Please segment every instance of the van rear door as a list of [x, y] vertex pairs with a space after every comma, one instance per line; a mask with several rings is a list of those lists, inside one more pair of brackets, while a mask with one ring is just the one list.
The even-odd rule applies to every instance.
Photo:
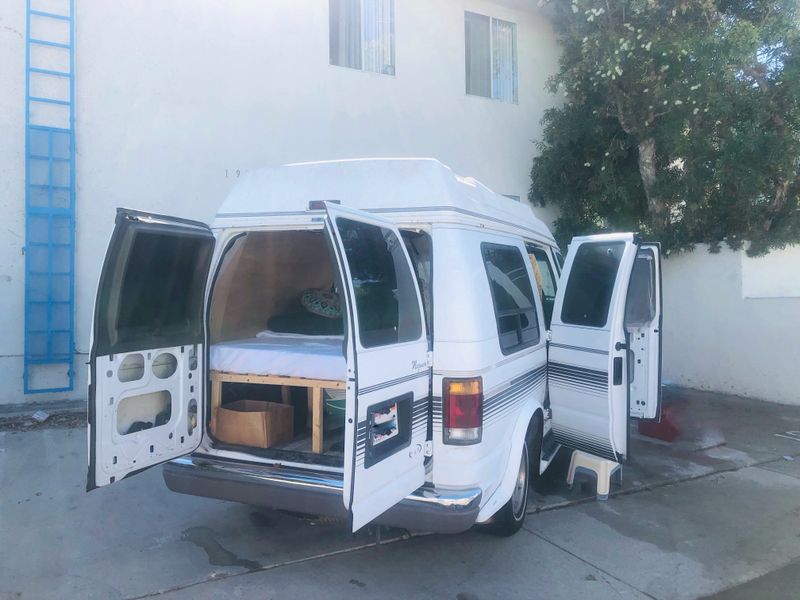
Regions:
[[427, 355], [428, 347], [421, 297], [408, 254], [399, 231], [391, 222], [366, 213], [327, 203], [327, 228], [335, 248], [347, 310], [347, 370], [343, 501], [352, 516], [352, 529], [356, 531], [386, 511], [422, 485], [425, 481], [424, 450], [427, 432], [430, 368]]
[[[639, 237], [632, 233], [620, 233], [573, 238], [568, 251], [554, 305], [548, 363], [548, 378], [554, 438], [567, 446], [620, 462], [628, 456], [628, 422], [630, 397], [631, 353], [631, 336], [637, 329], [626, 326], [626, 301], [629, 296], [629, 286], [640, 252], [646, 252], [651, 263], [638, 264], [636, 281], [641, 276], [651, 276], [658, 267], [658, 246], [642, 247]], [[655, 407], [659, 401], [652, 397], [660, 387], [660, 342], [651, 345], [647, 336], [650, 368], [646, 396]], [[652, 318], [649, 311], [638, 323], [648, 336], [660, 336], [660, 295], [640, 291], [635, 295], [654, 301]]]
[[176, 218], [119, 209], [101, 274], [95, 306], [90, 357], [90, 379], [88, 409], [89, 462], [86, 491], [110, 484], [155, 465], [189, 453], [198, 447], [203, 432], [197, 425], [204, 409], [204, 352], [205, 330], [203, 312], [206, 285], [215, 239], [206, 224]]

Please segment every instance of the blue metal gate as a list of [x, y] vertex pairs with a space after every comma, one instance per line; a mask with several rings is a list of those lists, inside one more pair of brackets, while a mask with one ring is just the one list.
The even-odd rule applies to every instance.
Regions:
[[75, 237], [75, 167], [74, 104], [74, 0], [47, 0], [47, 10], [39, 10], [37, 0], [27, 0], [26, 49], [26, 172], [25, 195], [26, 219], [25, 262], [24, 393], [70, 391], [74, 386], [74, 259]]

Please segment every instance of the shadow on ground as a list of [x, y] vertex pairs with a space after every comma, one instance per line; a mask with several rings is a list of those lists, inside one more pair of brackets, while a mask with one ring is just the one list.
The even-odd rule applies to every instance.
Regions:
[[[631, 452], [629, 462], [623, 466], [623, 484], [612, 483], [612, 495], [644, 490], [771, 461], [784, 456], [792, 458], [800, 451], [800, 411], [798, 407], [770, 404], [755, 400], [675, 387], [664, 387], [663, 402], [680, 433], [676, 440], [670, 443], [640, 435], [635, 420], [631, 426]], [[531, 495], [529, 512], [536, 512], [594, 499], [596, 487], [594, 479], [589, 475], [577, 473], [572, 490], [565, 483], [571, 452], [563, 447]]]

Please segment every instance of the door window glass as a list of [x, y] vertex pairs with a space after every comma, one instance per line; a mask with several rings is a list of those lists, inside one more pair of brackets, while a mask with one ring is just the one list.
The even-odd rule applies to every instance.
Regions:
[[414, 278], [403, 250], [403, 243], [391, 230], [345, 218], [337, 218], [336, 221], [349, 267], [358, 317], [359, 337], [362, 347], [367, 348], [416, 340], [422, 336], [422, 324], [419, 302], [414, 283]]
[[562, 323], [594, 327], [602, 327], [606, 324], [617, 273], [625, 247], [625, 242], [601, 243], [583, 243], [576, 252], [566, 287], [561, 314]]
[[562, 254], [558, 251], [554, 251], [554, 254], [559, 272], [559, 273], [563, 270], [564, 260]]
[[538, 322], [535, 309], [531, 283], [522, 253], [517, 247], [485, 243], [482, 246], [483, 257], [491, 290], [501, 349], [505, 355], [538, 343], [540, 338]]
[[627, 327], [643, 327], [652, 321], [656, 313], [655, 262], [652, 250], [642, 249], [637, 254], [632, 271], [626, 300], [625, 323]]
[[429, 234], [405, 230], [401, 234], [414, 269], [423, 304], [423, 312], [425, 317], [427, 336], [431, 336], [433, 329], [433, 314], [432, 299], [433, 295], [432, 282], [432, 241]]
[[541, 248], [529, 245], [528, 250], [534, 272], [541, 295], [545, 322], [545, 326], [549, 327], [550, 323], [555, 299], [557, 284], [547, 252]]
[[98, 303], [98, 309], [107, 316], [98, 322], [98, 350], [105, 354], [137, 349], [195, 343], [202, 340], [202, 311], [203, 295], [213, 244], [212, 236], [178, 232], [146, 231], [133, 229], [116, 257], [116, 263], [104, 284]]

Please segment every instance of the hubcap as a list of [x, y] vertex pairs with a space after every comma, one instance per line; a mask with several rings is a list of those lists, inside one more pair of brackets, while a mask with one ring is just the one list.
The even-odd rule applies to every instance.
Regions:
[[520, 519], [524, 510], [527, 491], [528, 456], [527, 449], [523, 448], [522, 456], [520, 461], [520, 465], [511, 501], [513, 514], [516, 519]]

